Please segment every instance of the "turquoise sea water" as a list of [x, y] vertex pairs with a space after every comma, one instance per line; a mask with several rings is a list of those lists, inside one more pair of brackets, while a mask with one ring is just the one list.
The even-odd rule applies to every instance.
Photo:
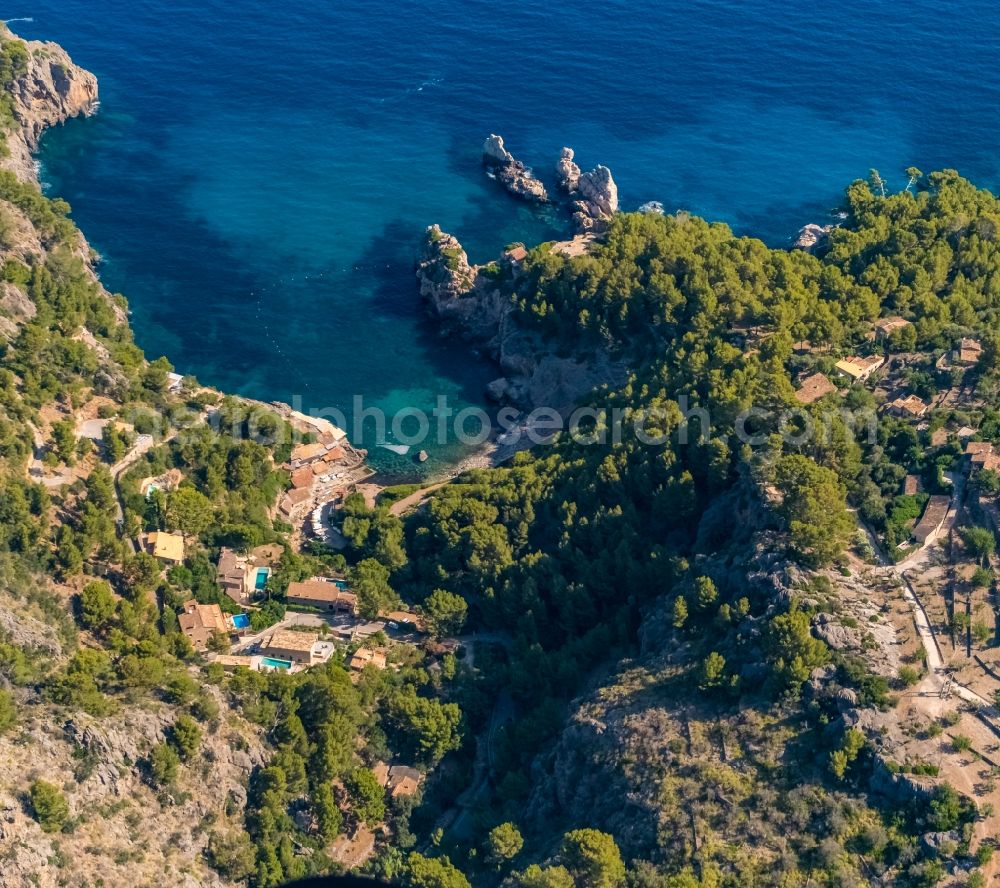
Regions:
[[[423, 321], [411, 268], [424, 226], [435, 221], [460, 237], [475, 261], [487, 260], [512, 240], [536, 241], [565, 233], [565, 218], [508, 199], [481, 171], [478, 154], [485, 134], [501, 132], [514, 152], [547, 176], [562, 145], [572, 145], [582, 166], [603, 162], [615, 172], [625, 209], [651, 199], [721, 220], [781, 245], [806, 221], [823, 221], [848, 182], [877, 166], [892, 186], [902, 187], [904, 166], [953, 167], [991, 187], [1000, 181], [996, 134], [1000, 128], [1000, 91], [993, 70], [1000, 43], [1000, 10], [980, 1], [951, 8], [932, 2], [804, 4], [608, 0], [601, 4], [400, 2], [319, 2], [92, 0], [34, 0], [29, 4], [5, 3], [3, 13], [23, 36], [57, 40], [101, 79], [102, 107], [96, 118], [73, 122], [44, 138], [42, 158], [46, 186], [72, 203], [76, 220], [105, 259], [100, 270], [107, 285], [128, 295], [138, 340], [150, 356], [166, 354], [179, 369], [228, 391], [349, 411], [355, 394], [390, 411], [410, 406], [429, 408], [443, 394], [457, 406], [477, 402], [494, 369]], [[417, 471], [410, 460], [377, 448], [371, 453], [379, 466], [402, 473]], [[434, 471], [459, 451], [431, 447], [432, 458], [420, 471]]]

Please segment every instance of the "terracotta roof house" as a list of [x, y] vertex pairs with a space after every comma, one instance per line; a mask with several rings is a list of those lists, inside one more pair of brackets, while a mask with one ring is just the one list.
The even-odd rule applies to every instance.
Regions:
[[248, 603], [253, 590], [250, 578], [253, 574], [247, 559], [243, 557], [233, 550], [222, 547], [217, 564], [217, 581], [224, 593], [236, 603], [242, 605]]
[[307, 488], [311, 487], [314, 477], [314, 473], [312, 465], [305, 465], [292, 472], [291, 477], [291, 484], [293, 488]]
[[266, 656], [278, 659], [283, 659], [310, 666], [315, 660], [314, 650], [319, 638], [318, 634], [310, 632], [300, 632], [287, 629], [277, 629], [267, 638], [262, 646], [261, 650]]
[[804, 378], [794, 396], [801, 405], [807, 405], [813, 403], [826, 395], [836, 391], [836, 387], [823, 373], [816, 373]]
[[389, 765], [382, 761], [378, 761], [372, 769], [378, 781], [389, 793], [394, 798], [410, 796], [414, 795], [418, 789], [423, 779], [423, 774], [414, 768], [403, 765]]
[[305, 581], [290, 583], [286, 594], [288, 604], [317, 608], [324, 611], [338, 613], [356, 613], [357, 599], [355, 594], [343, 588], [334, 581], [317, 578]]
[[940, 447], [947, 443], [948, 439], [948, 431], [943, 427], [935, 430], [930, 437], [930, 443], [932, 447]]
[[911, 394], [903, 398], [899, 398], [893, 401], [888, 405], [890, 410], [897, 415], [907, 418], [919, 418], [923, 416], [928, 409], [928, 405], [915, 395]]
[[899, 316], [891, 316], [878, 320], [874, 325], [874, 331], [877, 339], [887, 339], [895, 332], [911, 325], [909, 321]]
[[286, 493], [283, 499], [279, 510], [288, 517], [293, 517], [302, 506], [310, 501], [312, 494], [310, 488], [293, 488]]
[[361, 647], [352, 656], [349, 664], [351, 669], [360, 671], [370, 665], [383, 671], [387, 665], [386, 653], [383, 650], [366, 648]]
[[954, 364], [967, 367], [976, 365], [979, 361], [982, 355], [983, 348], [980, 342], [976, 340], [967, 338], [963, 338], [954, 349], [952, 353], [952, 360]]
[[964, 454], [972, 466], [981, 466], [987, 456], [993, 453], [993, 445], [989, 442], [968, 441], [965, 447]]
[[162, 562], [173, 565], [182, 563], [184, 559], [184, 541], [182, 535], [159, 531], [147, 533], [146, 544], [149, 553]]
[[873, 355], [864, 357], [858, 356], [847, 357], [837, 362], [835, 366], [837, 371], [852, 381], [864, 382], [886, 362], [882, 356]]
[[423, 778], [422, 774], [414, 768], [400, 765], [393, 765], [389, 770], [386, 788], [392, 798], [406, 797], [414, 795], [417, 791]]
[[196, 650], [206, 650], [210, 639], [216, 634], [220, 633], [229, 636], [232, 628], [218, 604], [200, 604], [193, 599], [184, 603], [183, 612], [178, 615], [178, 623], [183, 634], [189, 638]]
[[324, 455], [329, 447], [320, 441], [310, 443], [297, 445], [292, 451], [291, 456], [292, 464], [297, 463], [308, 462]]
[[950, 505], [950, 497], [942, 495], [935, 495], [930, 497], [918, 524], [914, 527], [913, 536], [919, 543], [923, 543], [940, 527], [946, 516]]

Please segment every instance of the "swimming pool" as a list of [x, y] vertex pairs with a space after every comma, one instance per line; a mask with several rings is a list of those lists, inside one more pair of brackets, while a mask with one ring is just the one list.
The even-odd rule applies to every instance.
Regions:
[[265, 587], [271, 572], [269, 568], [264, 567], [257, 569], [255, 581], [255, 591], [262, 591]]
[[348, 588], [347, 581], [339, 579], [333, 579], [334, 586], [335, 584], [339, 590], [346, 591]]
[[265, 667], [282, 670], [289, 670], [292, 665], [291, 661], [284, 660], [268, 657], [261, 657], [261, 665]]
[[250, 617], [246, 614], [236, 614], [232, 616], [232, 622], [235, 629], [245, 629], [249, 628], [251, 624]]

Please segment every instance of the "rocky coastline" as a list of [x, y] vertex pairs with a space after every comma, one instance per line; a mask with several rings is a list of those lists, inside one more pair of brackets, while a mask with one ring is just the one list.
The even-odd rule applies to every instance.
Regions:
[[825, 248], [828, 243], [830, 234], [834, 226], [830, 225], [821, 225], [814, 223], [808, 223], [800, 229], [793, 244], [794, 248], [810, 253], [814, 253]]
[[[522, 245], [509, 249], [495, 261], [484, 265], [472, 265], [459, 239], [435, 225], [428, 227], [416, 270], [421, 296], [445, 333], [459, 335], [474, 344], [498, 364], [501, 374], [486, 387], [486, 396], [496, 404], [509, 405], [525, 411], [544, 406], [567, 416], [587, 393], [602, 384], [614, 385], [625, 378], [625, 366], [602, 351], [585, 355], [557, 356], [536, 333], [519, 325], [509, 281], [516, 288], [530, 262], [530, 253]], [[568, 256], [584, 251], [606, 228], [619, 207], [617, 186], [608, 167], [601, 165], [582, 173], [572, 148], [563, 147], [555, 166], [557, 191], [574, 222], [577, 237], [561, 246]], [[509, 152], [502, 137], [492, 133], [483, 144], [483, 164], [507, 191], [516, 196], [537, 203], [550, 201], [548, 190], [529, 168]]]
[[514, 257], [520, 253], [507, 252], [495, 262], [484, 266], [470, 264], [465, 250], [455, 236], [432, 224], [428, 229], [416, 271], [421, 293], [431, 315], [441, 323], [445, 332], [459, 335], [475, 345], [497, 363], [502, 374], [488, 385], [486, 394], [492, 401], [526, 411], [541, 407], [552, 408], [566, 417], [587, 393], [603, 384], [613, 385], [622, 381], [625, 375], [625, 366], [603, 351], [582, 355], [565, 356], [554, 353], [538, 334], [518, 324], [514, 299], [510, 291], [498, 282], [496, 268], [503, 266], [509, 271], [515, 286], [525, 272], [524, 259]]
[[[10, 170], [21, 180], [37, 183], [37, 169], [32, 156], [44, 131], [77, 116], [94, 114], [99, 104], [98, 84], [95, 75], [73, 63], [64, 49], [55, 43], [38, 41], [22, 41], [27, 49], [24, 74], [16, 78], [12, 95], [12, 112], [18, 127], [6, 140], [9, 153], [0, 163], [0, 167]], [[3, 25], [0, 37], [5, 40], [19, 39]]]

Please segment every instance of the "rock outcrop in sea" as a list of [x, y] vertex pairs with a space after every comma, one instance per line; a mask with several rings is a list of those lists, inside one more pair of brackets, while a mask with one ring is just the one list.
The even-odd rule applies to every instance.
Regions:
[[556, 165], [556, 171], [560, 187], [569, 194], [577, 190], [581, 173], [579, 166], [574, 161], [575, 154], [572, 148], [562, 147], [560, 158]]
[[[73, 117], [92, 114], [98, 105], [98, 88], [96, 76], [73, 63], [66, 51], [56, 43], [36, 41], [23, 41], [27, 49], [26, 72], [15, 80], [11, 94], [13, 101], [13, 114], [23, 133], [23, 139], [8, 139], [7, 143], [11, 153], [5, 165], [24, 181], [34, 180], [36, 173], [30, 153], [37, 149], [40, 136], [46, 128], [60, 124]], [[6, 40], [19, 39], [0, 24], [0, 38]]]
[[573, 217], [579, 234], [600, 233], [606, 229], [607, 223], [619, 208], [617, 186], [607, 166], [599, 165], [589, 172], [582, 173], [575, 160], [575, 154], [572, 148], [564, 147], [555, 166], [560, 188], [573, 198]]
[[577, 193], [581, 199], [574, 204], [575, 209], [574, 217], [578, 230], [582, 233], [603, 231], [612, 217], [619, 209], [617, 186], [608, 167], [599, 164], [594, 170], [580, 174]]
[[524, 274], [523, 260], [515, 262], [508, 256], [486, 266], [470, 265], [465, 250], [455, 237], [432, 224], [428, 229], [423, 251], [416, 270], [422, 296], [427, 302], [431, 314], [448, 329], [481, 346], [500, 367], [502, 375], [488, 385], [486, 393], [492, 400], [527, 410], [537, 407], [550, 407], [566, 415], [593, 389], [603, 384], [618, 385], [625, 379], [625, 367], [600, 350], [583, 357], [556, 355], [539, 335], [518, 323], [514, 298], [508, 278], [496, 275], [497, 267], [507, 264], [516, 284], [519, 275]]
[[548, 202], [548, 195], [544, 185], [525, 164], [513, 156], [506, 148], [502, 137], [492, 133], [486, 140], [483, 147], [483, 163], [494, 174], [496, 178], [511, 194], [534, 202]]

